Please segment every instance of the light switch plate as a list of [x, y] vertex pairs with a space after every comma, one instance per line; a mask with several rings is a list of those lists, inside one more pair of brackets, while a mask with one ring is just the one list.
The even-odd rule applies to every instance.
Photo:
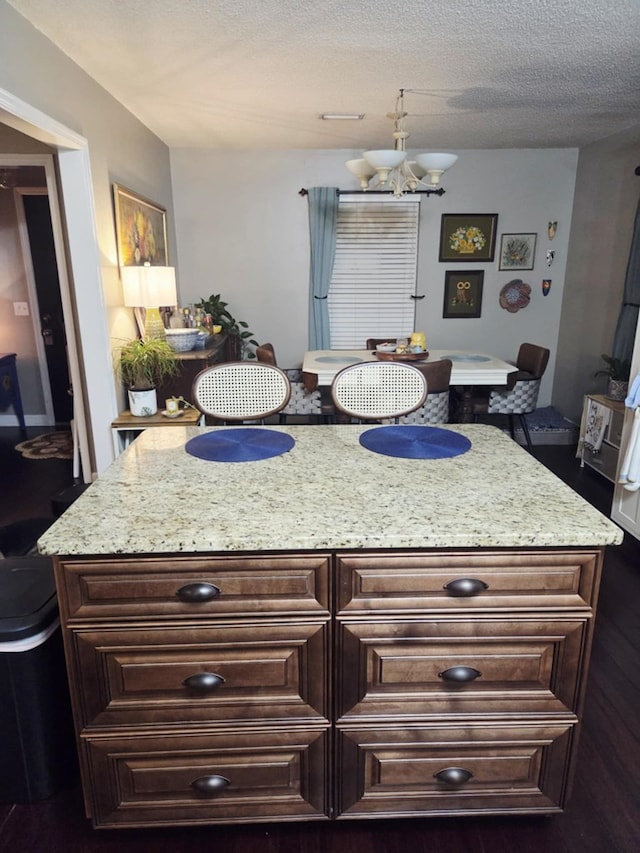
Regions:
[[15, 316], [30, 316], [29, 306], [28, 302], [14, 302], [13, 304]]

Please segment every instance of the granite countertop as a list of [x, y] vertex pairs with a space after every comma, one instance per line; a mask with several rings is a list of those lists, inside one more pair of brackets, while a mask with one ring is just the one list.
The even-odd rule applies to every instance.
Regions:
[[472, 449], [457, 457], [433, 460], [392, 458], [368, 451], [359, 444], [359, 435], [370, 426], [329, 425], [268, 427], [290, 434], [296, 442], [291, 452], [258, 462], [224, 463], [205, 461], [189, 455], [183, 447], [189, 438], [210, 428], [182, 427], [145, 430], [38, 541], [41, 554], [73, 555], [316, 549], [526, 547], [598, 546], [622, 542], [623, 532], [496, 427], [467, 424], [445, 427], [469, 437]]

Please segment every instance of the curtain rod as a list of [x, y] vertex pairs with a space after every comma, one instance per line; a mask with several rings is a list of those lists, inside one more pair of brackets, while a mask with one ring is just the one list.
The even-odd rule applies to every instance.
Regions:
[[[369, 195], [382, 194], [392, 194], [393, 190], [343, 190], [337, 189], [337, 195], [346, 194], [365, 194]], [[424, 194], [429, 195], [436, 195], [441, 196], [445, 194], [444, 188], [440, 187], [437, 189], [433, 189], [415, 190], [407, 192], [406, 195]], [[304, 196], [308, 195], [308, 190], [305, 188], [301, 188], [298, 193], [300, 196]]]

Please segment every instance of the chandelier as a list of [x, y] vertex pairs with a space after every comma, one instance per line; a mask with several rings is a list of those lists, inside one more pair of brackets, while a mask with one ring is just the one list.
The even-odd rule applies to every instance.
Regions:
[[445, 153], [424, 153], [416, 155], [415, 160], [406, 161], [406, 141], [409, 135], [405, 127], [405, 121], [408, 114], [404, 110], [404, 89], [400, 89], [394, 112], [386, 114], [394, 123], [394, 149], [364, 151], [362, 158], [346, 161], [346, 167], [359, 179], [361, 191], [374, 190], [392, 192], [394, 196], [400, 196], [407, 192], [415, 192], [421, 187], [427, 187], [423, 191], [441, 194], [445, 191], [441, 188], [435, 189], [439, 183], [441, 175], [458, 161], [457, 155]]

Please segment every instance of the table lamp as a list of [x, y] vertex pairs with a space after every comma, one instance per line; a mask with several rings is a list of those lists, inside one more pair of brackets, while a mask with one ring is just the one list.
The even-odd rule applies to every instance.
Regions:
[[144, 338], [165, 338], [165, 328], [159, 312], [159, 306], [172, 306], [178, 304], [175, 274], [175, 268], [166, 266], [154, 266], [146, 264], [141, 266], [129, 266], [121, 268], [121, 274], [125, 307], [146, 308], [143, 334]]

